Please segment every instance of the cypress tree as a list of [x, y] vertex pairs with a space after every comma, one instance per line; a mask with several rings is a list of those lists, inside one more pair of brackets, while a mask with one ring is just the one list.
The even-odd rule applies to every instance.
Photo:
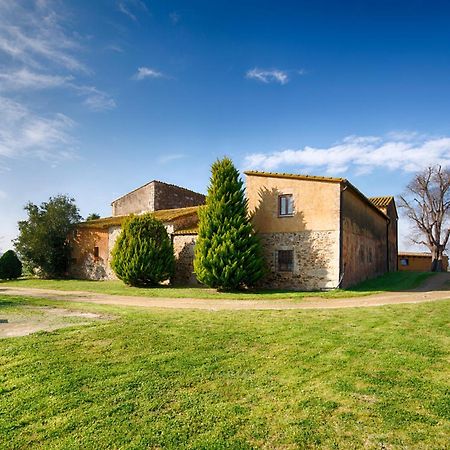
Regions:
[[199, 227], [198, 238], [195, 251], [194, 268], [197, 277], [200, 282], [214, 288], [223, 290], [240, 289], [253, 286], [264, 274], [264, 264], [259, 240], [255, 235], [248, 216], [247, 205], [242, 181], [237, 170], [229, 158], [225, 158], [215, 162], [212, 166], [212, 172], [206, 200], [206, 205], [199, 210]]
[[119, 278], [127, 284], [134, 286], [153, 286], [170, 278], [173, 274], [175, 262], [173, 247], [171, 240], [162, 222], [154, 218], [150, 213], [132, 217], [126, 221], [112, 251], [111, 267]]

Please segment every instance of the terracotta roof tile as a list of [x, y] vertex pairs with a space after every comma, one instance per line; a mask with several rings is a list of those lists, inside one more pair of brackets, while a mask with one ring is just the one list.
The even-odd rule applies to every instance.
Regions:
[[369, 199], [375, 206], [380, 207], [385, 207], [389, 206], [390, 203], [394, 201], [394, 197], [392, 196], [382, 196], [380, 197], [369, 197]]

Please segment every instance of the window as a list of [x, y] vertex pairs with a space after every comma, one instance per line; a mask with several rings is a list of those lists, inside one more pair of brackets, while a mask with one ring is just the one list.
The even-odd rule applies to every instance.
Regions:
[[409, 264], [409, 259], [407, 258], [403, 258], [400, 260], [400, 264], [403, 266], [408, 266]]
[[279, 250], [278, 253], [278, 271], [292, 272], [293, 270], [293, 250]]
[[284, 194], [279, 196], [279, 215], [280, 217], [287, 216], [292, 216], [293, 214], [293, 196], [290, 194]]
[[99, 247], [95, 246], [97, 247], [94, 247], [94, 258], [98, 258], [99, 256]]
[[368, 263], [372, 263], [373, 259], [372, 252], [372, 248], [369, 247], [368, 250], [367, 259]]

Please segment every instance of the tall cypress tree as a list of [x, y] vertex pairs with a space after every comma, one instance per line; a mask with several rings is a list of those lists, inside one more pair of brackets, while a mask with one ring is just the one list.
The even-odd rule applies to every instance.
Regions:
[[259, 240], [255, 235], [248, 216], [247, 205], [242, 181], [237, 170], [229, 158], [225, 158], [215, 162], [212, 166], [212, 173], [205, 206], [199, 209], [199, 230], [195, 253], [194, 268], [197, 277], [200, 282], [214, 288], [226, 290], [249, 287], [255, 284], [264, 274], [264, 264]]

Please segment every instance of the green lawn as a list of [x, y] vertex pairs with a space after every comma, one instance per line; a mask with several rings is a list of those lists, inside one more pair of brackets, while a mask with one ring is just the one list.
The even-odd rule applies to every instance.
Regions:
[[298, 448], [447, 449], [450, 430], [449, 365], [450, 333], [449, 329], [450, 301], [359, 309], [300, 311], [183, 311], [110, 307], [0, 296], [0, 314], [2, 318], [31, 306], [58, 306], [108, 314], [110, 320], [22, 337], [0, 340], [0, 448], [123, 449], [160, 448], [231, 449], [261, 448], [292, 449]]
[[10, 286], [67, 290], [76, 290], [118, 295], [124, 295], [154, 297], [187, 298], [248, 299], [298, 299], [309, 297], [337, 298], [368, 295], [379, 292], [405, 290], [417, 287], [427, 278], [433, 274], [429, 272], [416, 273], [411, 272], [396, 272], [387, 274], [373, 280], [367, 281], [351, 289], [345, 290], [340, 289], [323, 292], [298, 292], [286, 290], [267, 290], [240, 292], [218, 292], [212, 289], [201, 287], [174, 287], [140, 288], [130, 287], [119, 281], [60, 280], [21, 279], [16, 281], [8, 281], [0, 282], [0, 285]]

